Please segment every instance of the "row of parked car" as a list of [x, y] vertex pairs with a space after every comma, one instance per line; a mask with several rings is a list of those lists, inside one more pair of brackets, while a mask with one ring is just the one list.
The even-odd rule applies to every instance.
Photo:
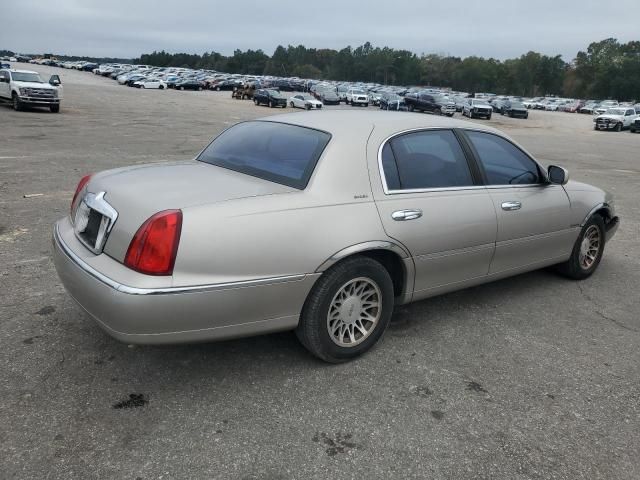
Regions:
[[[615, 100], [582, 100], [554, 97], [525, 98], [520, 96], [502, 96], [490, 93], [480, 93], [454, 92], [447, 89], [391, 86], [369, 83], [324, 81], [266, 76], [231, 74], [207, 70], [196, 70], [187, 68], [124, 64], [99, 64], [88, 62], [58, 62], [52, 59], [35, 59], [31, 62], [87, 71], [117, 80], [119, 84], [145, 89], [210, 90], [231, 90], [233, 98], [253, 100], [256, 105], [313, 109], [318, 109], [325, 105], [344, 104], [361, 107], [376, 106], [384, 110], [420, 112], [451, 116], [457, 113], [472, 119], [491, 119], [493, 114], [497, 113], [515, 118], [527, 119], [531, 110], [561, 111], [573, 113], [595, 114], [594, 125], [596, 129], [640, 131], [640, 125], [636, 128], [635, 118], [640, 112], [640, 105], [631, 102], [621, 103]], [[287, 96], [281, 92], [300, 92]]]

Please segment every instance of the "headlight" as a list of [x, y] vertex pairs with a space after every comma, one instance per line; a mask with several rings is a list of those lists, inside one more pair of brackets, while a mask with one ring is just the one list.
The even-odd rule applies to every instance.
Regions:
[[28, 89], [26, 88], [19, 88], [19, 91], [20, 95], [24, 96], [28, 95]]
[[54, 89], [53, 94], [54, 98], [57, 98], [58, 96], [58, 90], [56, 89]]

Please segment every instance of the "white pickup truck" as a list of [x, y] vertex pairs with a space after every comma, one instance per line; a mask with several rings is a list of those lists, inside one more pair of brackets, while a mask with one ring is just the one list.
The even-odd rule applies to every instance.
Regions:
[[11, 102], [16, 111], [22, 110], [23, 106], [44, 106], [49, 108], [51, 112], [55, 113], [59, 112], [62, 99], [62, 88], [60, 79], [58, 75], [53, 75], [49, 78], [48, 82], [44, 82], [38, 73], [33, 71], [9, 69], [0, 69], [0, 101]]
[[632, 107], [615, 107], [608, 110], [603, 114], [596, 116], [593, 121], [595, 130], [614, 130], [619, 132], [624, 129], [631, 128], [632, 125], [638, 117], [634, 108]]

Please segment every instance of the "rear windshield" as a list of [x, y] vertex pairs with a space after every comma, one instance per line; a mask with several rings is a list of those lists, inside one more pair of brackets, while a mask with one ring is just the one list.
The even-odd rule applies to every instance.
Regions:
[[215, 139], [198, 157], [200, 161], [299, 189], [305, 189], [318, 160], [331, 137], [328, 133], [304, 127], [268, 121], [251, 121], [238, 124], [228, 129]]

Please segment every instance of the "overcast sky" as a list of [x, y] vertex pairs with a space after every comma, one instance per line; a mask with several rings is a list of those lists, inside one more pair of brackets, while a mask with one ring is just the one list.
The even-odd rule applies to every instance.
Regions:
[[226, 0], [0, 0], [3, 21], [0, 30], [0, 48], [25, 53], [53, 52], [59, 54], [114, 57], [134, 57], [156, 50], [196, 53], [212, 50], [231, 55], [234, 49], [262, 49], [270, 56], [277, 45], [304, 45], [308, 47], [338, 49], [350, 45], [354, 47], [369, 41], [375, 46], [388, 46], [418, 53], [440, 53], [464, 57], [474, 55], [503, 59], [515, 57], [532, 50], [548, 54], [561, 54], [568, 62], [591, 42], [614, 36], [621, 41], [640, 40], [640, 0], [439, 0], [384, 0], [359, 1], [353, 0], [263, 0], [259, 2]]

